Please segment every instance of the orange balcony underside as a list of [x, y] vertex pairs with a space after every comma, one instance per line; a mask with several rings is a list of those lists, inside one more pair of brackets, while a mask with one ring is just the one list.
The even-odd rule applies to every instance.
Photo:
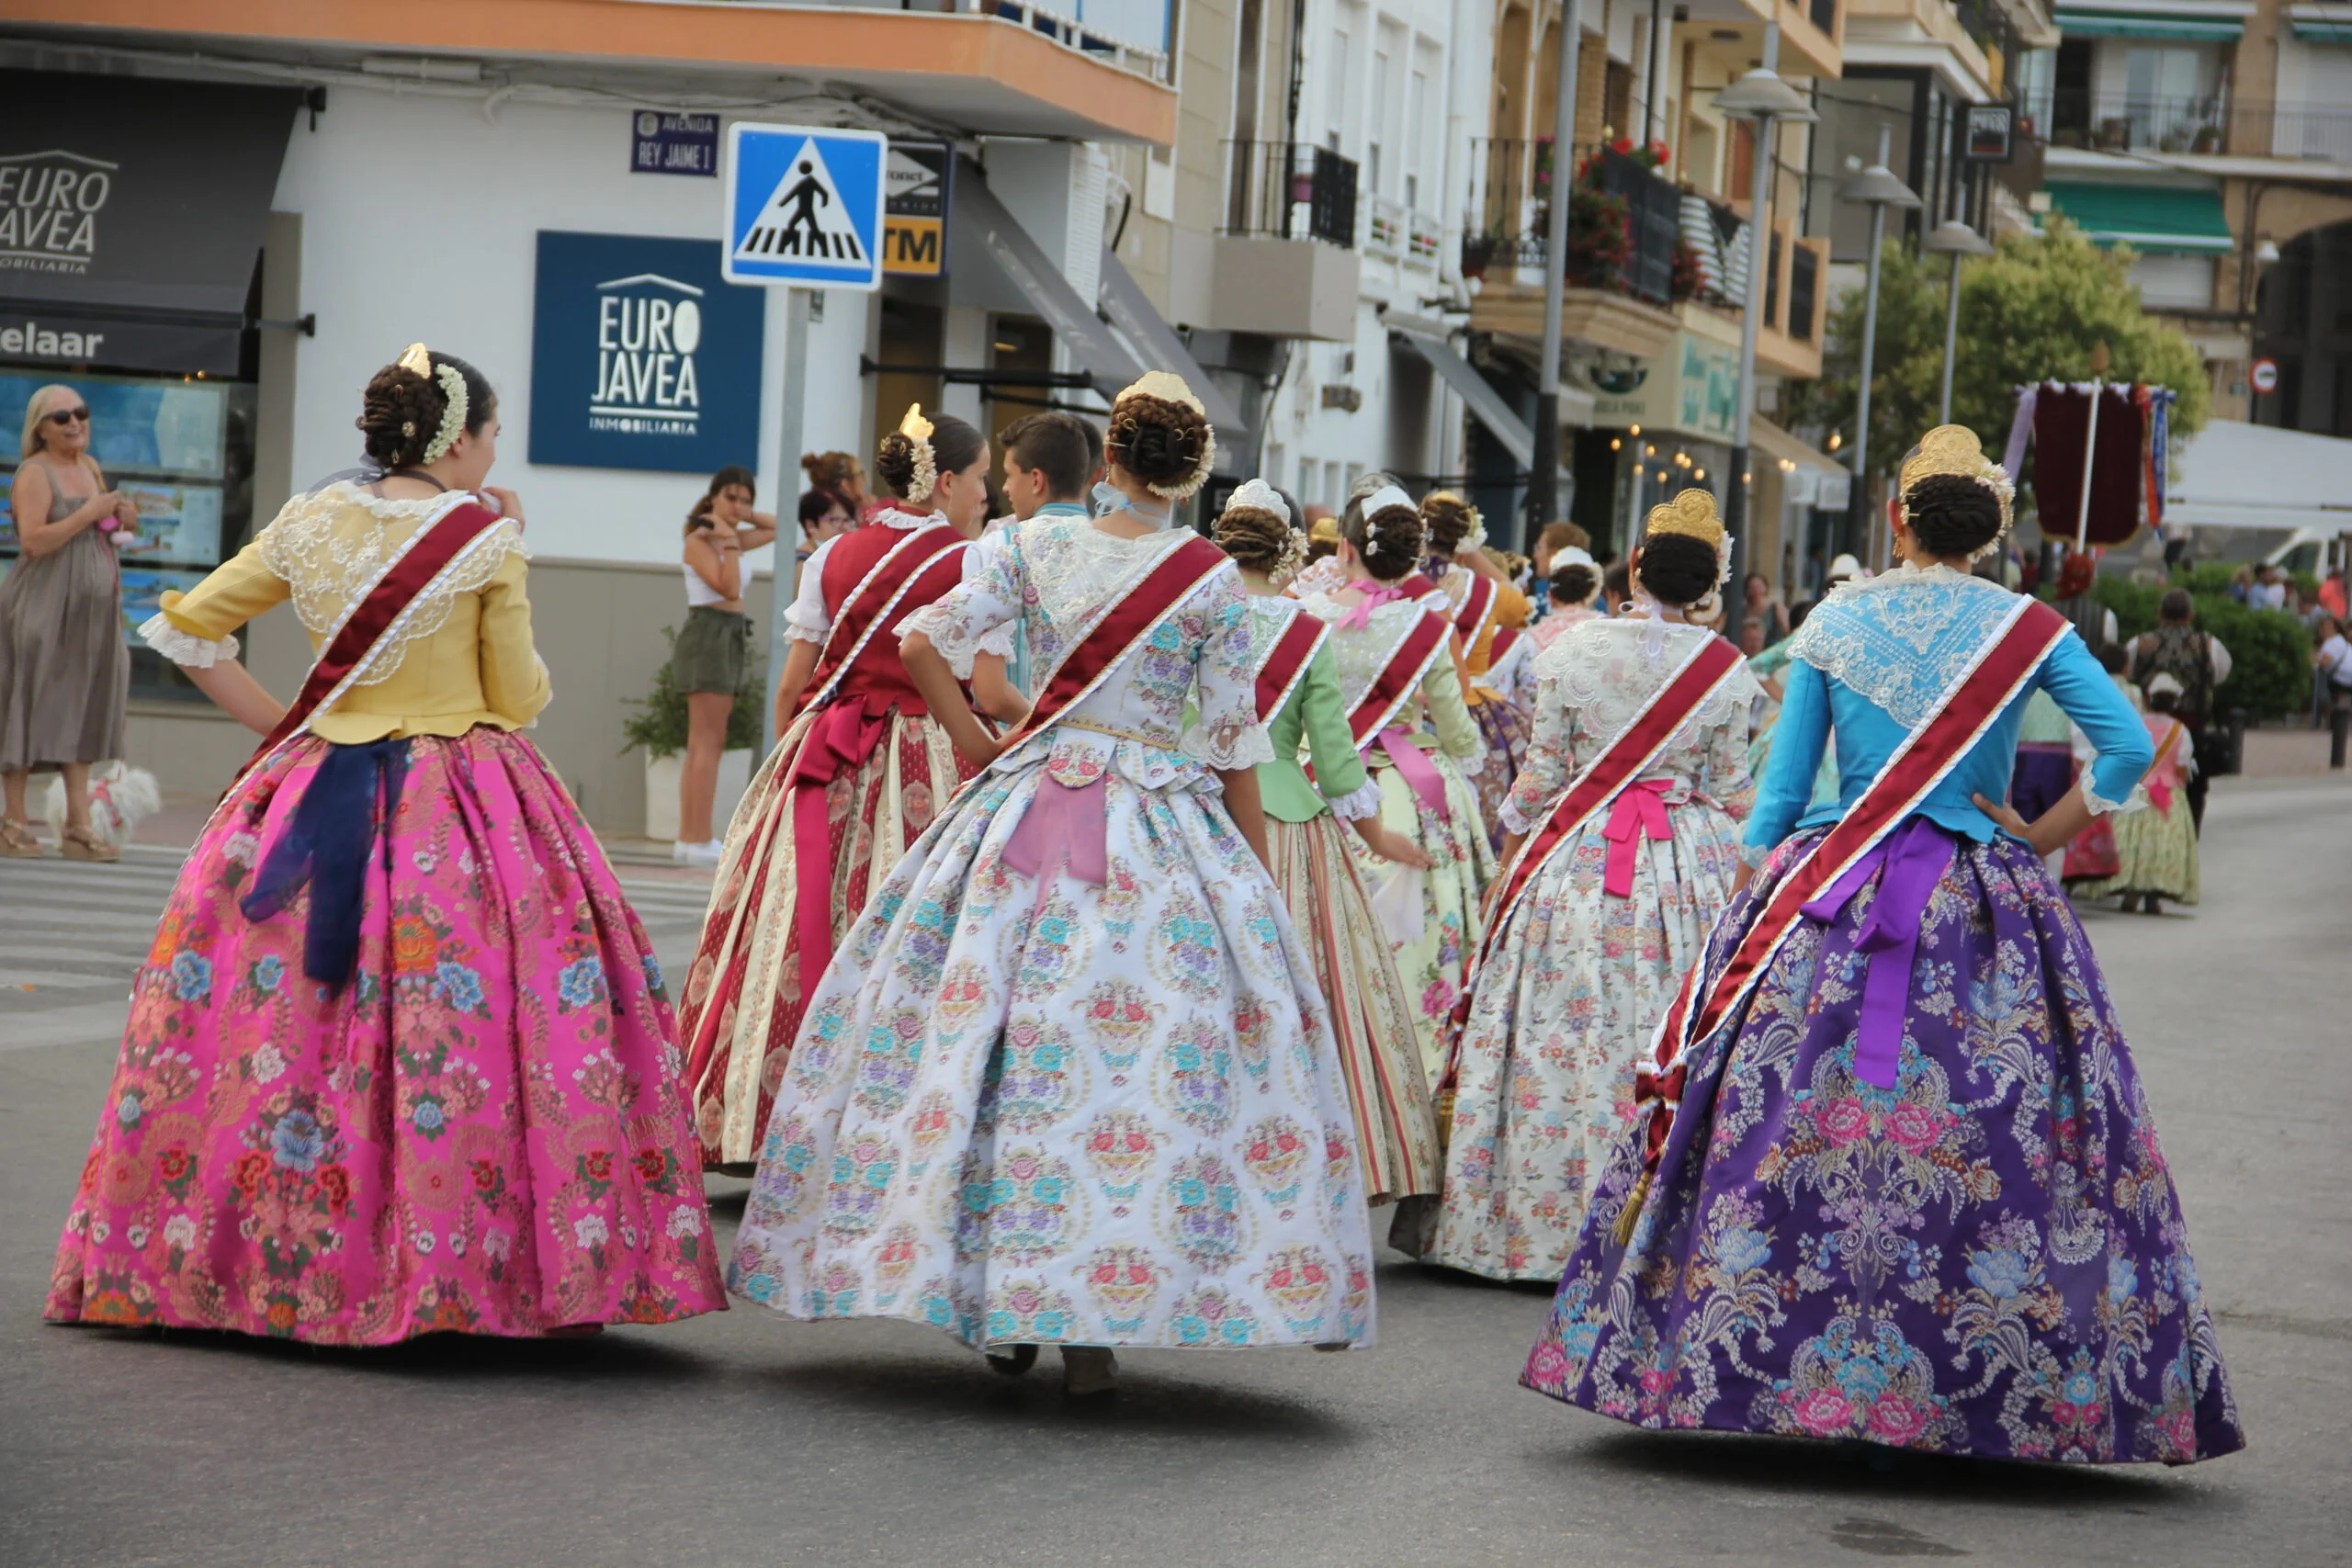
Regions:
[[1172, 89], [996, 17], [870, 9], [662, 4], [654, 0], [8, 0], [9, 20], [70, 40], [187, 48], [229, 45], [522, 59], [572, 67], [670, 68], [717, 73], [786, 73], [869, 91], [972, 132], [1067, 136], [1170, 144], [1176, 130], [1177, 96]]

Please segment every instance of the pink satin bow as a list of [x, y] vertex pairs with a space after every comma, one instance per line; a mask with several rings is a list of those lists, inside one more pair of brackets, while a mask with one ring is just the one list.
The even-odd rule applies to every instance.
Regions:
[[1343, 629], [1361, 629], [1368, 626], [1372, 612], [1380, 604], [1408, 598], [1403, 588], [1387, 584], [1358, 584], [1363, 596], [1361, 603], [1342, 615], [1336, 625]]
[[1603, 887], [1606, 895], [1629, 898], [1632, 894], [1636, 844], [1642, 836], [1657, 841], [1668, 841], [1672, 837], [1670, 819], [1663, 796], [1672, 786], [1668, 781], [1640, 781], [1624, 788], [1616, 797], [1603, 833], [1610, 844], [1605, 863]]
[[1041, 909], [1057, 878], [1065, 873], [1082, 883], [1100, 887], [1107, 884], [1106, 774], [1075, 789], [1046, 777], [1007, 844], [1002, 857], [1005, 865], [1036, 877], [1038, 885], [1034, 911]]

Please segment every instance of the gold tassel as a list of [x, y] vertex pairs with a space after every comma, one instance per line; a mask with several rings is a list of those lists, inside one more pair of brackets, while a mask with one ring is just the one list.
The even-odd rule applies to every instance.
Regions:
[[1624, 1207], [1618, 1217], [1613, 1231], [1614, 1243], [1620, 1249], [1629, 1246], [1651, 1186], [1652, 1173], [1645, 1168]]

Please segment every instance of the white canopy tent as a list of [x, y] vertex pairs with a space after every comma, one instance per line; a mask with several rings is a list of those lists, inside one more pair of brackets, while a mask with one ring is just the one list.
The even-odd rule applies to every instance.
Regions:
[[2343, 533], [2352, 531], [2352, 440], [2232, 421], [2213, 420], [2188, 442], [2167, 469], [2165, 520], [2168, 525]]

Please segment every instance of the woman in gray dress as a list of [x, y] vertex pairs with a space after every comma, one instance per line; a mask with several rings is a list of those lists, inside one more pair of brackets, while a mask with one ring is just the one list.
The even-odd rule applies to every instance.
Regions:
[[122, 754], [130, 660], [123, 637], [116, 548], [129, 541], [137, 513], [129, 499], [111, 490], [89, 452], [90, 410], [74, 388], [52, 384], [36, 390], [27, 404], [19, 465], [13, 480], [12, 507], [21, 552], [0, 584], [0, 786], [5, 786], [5, 813], [0, 813], [0, 856], [37, 856], [43, 852], [27, 820], [27, 785], [33, 771], [62, 772], [68, 807], [60, 852], [70, 860], [112, 861], [119, 852], [90, 825], [87, 796], [90, 765]]

